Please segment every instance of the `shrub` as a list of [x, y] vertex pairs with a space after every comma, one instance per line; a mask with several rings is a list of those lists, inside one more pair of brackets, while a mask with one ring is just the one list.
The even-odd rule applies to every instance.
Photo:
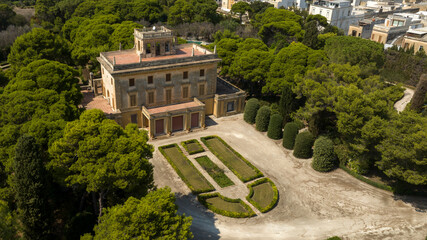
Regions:
[[[263, 179], [256, 180], [256, 181], [252, 183], [247, 186], [248, 187], [250, 192], [246, 198], [248, 202], [249, 202], [259, 210], [260, 212], [265, 213], [269, 211], [275, 207], [278, 201], [279, 194], [276, 186], [271, 180], [267, 178], [263, 178]], [[264, 183], [269, 183], [273, 191], [273, 198], [269, 205], [264, 208], [263, 208], [255, 201], [252, 198], [254, 194], [254, 192], [253, 187]]]
[[254, 124], [258, 109], [260, 108], [260, 105], [258, 99], [254, 98], [252, 98], [248, 100], [245, 107], [244, 116], [244, 121], [248, 122], [246, 123]]
[[[198, 195], [197, 197], [199, 202], [207, 208], [216, 213], [224, 216], [236, 218], [245, 218], [254, 216], [255, 214], [251, 208], [240, 199], [234, 199], [228, 198], [223, 196], [218, 193], [210, 193], [208, 194]], [[246, 212], [237, 212], [227, 211], [219, 208], [213, 205], [208, 203], [206, 200], [214, 197], [218, 197], [225, 201], [233, 203], [239, 203], [248, 211]]]
[[285, 147], [287, 149], [292, 150], [294, 147], [294, 142], [299, 130], [297, 124], [293, 122], [290, 122], [285, 125], [283, 133], [283, 147]]
[[337, 159], [336, 155], [334, 151], [334, 146], [332, 140], [326, 137], [322, 136], [321, 136], [315, 141], [314, 146], [314, 148], [312, 166], [316, 171], [323, 172], [327, 172], [333, 170], [337, 165]]
[[295, 143], [293, 155], [298, 158], [301, 158], [306, 159], [311, 158], [313, 153], [312, 148], [314, 142], [314, 138], [312, 134], [308, 131], [304, 131], [304, 132], [298, 134], [295, 140]]
[[270, 118], [270, 108], [267, 106], [262, 106], [258, 111], [256, 117], [256, 129], [259, 131], [263, 132], [267, 131]]
[[275, 114], [271, 116], [268, 128], [267, 136], [272, 139], [277, 139], [275, 140], [282, 138], [282, 127], [283, 119], [281, 115], [279, 114]]

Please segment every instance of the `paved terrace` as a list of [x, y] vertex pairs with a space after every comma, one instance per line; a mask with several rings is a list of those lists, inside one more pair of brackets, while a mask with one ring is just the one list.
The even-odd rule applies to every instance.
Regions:
[[83, 98], [81, 104], [84, 108], [88, 110], [91, 109], [99, 109], [101, 110], [105, 113], [110, 114], [115, 113], [109, 104], [107, 99], [105, 99], [102, 95], [98, 96], [95, 97], [94, 93], [90, 90], [82, 90], [81, 93], [83, 94]]

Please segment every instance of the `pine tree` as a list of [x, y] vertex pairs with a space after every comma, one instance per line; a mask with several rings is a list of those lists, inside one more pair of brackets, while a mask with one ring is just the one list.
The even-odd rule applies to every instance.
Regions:
[[282, 92], [279, 104], [279, 110], [282, 116], [285, 123], [289, 121], [290, 120], [290, 116], [289, 116], [292, 111], [293, 107], [293, 93], [290, 86], [289, 85], [285, 85], [282, 90]]
[[17, 143], [15, 151], [14, 168], [14, 187], [20, 220], [23, 225], [23, 229], [25, 238], [34, 240], [41, 239], [49, 239], [49, 228], [51, 224], [50, 214], [48, 204], [48, 190], [46, 178], [46, 173], [43, 162], [43, 158], [41, 148], [33, 137], [28, 135], [22, 135]]

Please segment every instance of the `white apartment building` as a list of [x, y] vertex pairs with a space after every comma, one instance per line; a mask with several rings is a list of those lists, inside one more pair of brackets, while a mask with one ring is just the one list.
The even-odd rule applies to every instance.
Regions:
[[327, 19], [328, 23], [341, 29], [342, 28], [347, 35], [350, 24], [354, 24], [358, 23], [358, 21], [363, 19], [363, 15], [353, 15], [352, 12], [353, 9], [352, 2], [347, 0], [319, 0], [321, 1], [315, 2], [311, 5], [309, 10], [309, 14], [314, 15], [318, 14], [323, 16]]

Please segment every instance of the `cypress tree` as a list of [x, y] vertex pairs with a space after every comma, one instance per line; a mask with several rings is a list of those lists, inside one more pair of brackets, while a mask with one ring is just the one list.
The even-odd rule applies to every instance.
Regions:
[[323, 172], [327, 172], [333, 170], [336, 166], [338, 163], [336, 155], [334, 151], [334, 145], [331, 139], [328, 138], [323, 136], [321, 136], [315, 141], [314, 145], [314, 149], [312, 165], [313, 169], [317, 171]]
[[298, 134], [295, 140], [295, 144], [293, 154], [295, 157], [300, 158], [307, 159], [312, 157], [313, 153], [312, 147], [313, 147], [314, 139], [313, 135], [310, 132], [306, 131]]
[[292, 122], [285, 124], [283, 135], [283, 144], [282, 142], [284, 148], [291, 150], [295, 147], [294, 146], [295, 139], [298, 133], [299, 129], [297, 124], [293, 122]]
[[254, 124], [258, 109], [260, 108], [260, 105], [258, 99], [254, 98], [252, 98], [248, 100], [245, 107], [244, 116], [244, 121], [248, 122], [246, 123]]
[[259, 131], [264, 132], [268, 130], [268, 126], [270, 119], [270, 108], [267, 106], [262, 106], [258, 111], [256, 117], [256, 129]]
[[284, 122], [288, 122], [290, 118], [289, 116], [292, 111], [293, 107], [293, 100], [294, 98], [293, 93], [290, 86], [289, 85], [285, 85], [282, 90], [282, 91], [279, 103], [279, 110], [283, 118]]
[[279, 114], [273, 114], [270, 119], [270, 123], [269, 121], [267, 136], [272, 139], [277, 139], [275, 140], [282, 138], [282, 127], [283, 119], [281, 115]]
[[24, 135], [19, 138], [15, 149], [14, 170], [14, 187], [19, 214], [20, 219], [23, 225], [24, 235], [26, 239], [49, 239], [49, 228], [51, 224], [51, 219], [48, 204], [48, 191], [46, 173], [43, 162], [43, 158], [40, 146], [36, 142], [33, 136]]

